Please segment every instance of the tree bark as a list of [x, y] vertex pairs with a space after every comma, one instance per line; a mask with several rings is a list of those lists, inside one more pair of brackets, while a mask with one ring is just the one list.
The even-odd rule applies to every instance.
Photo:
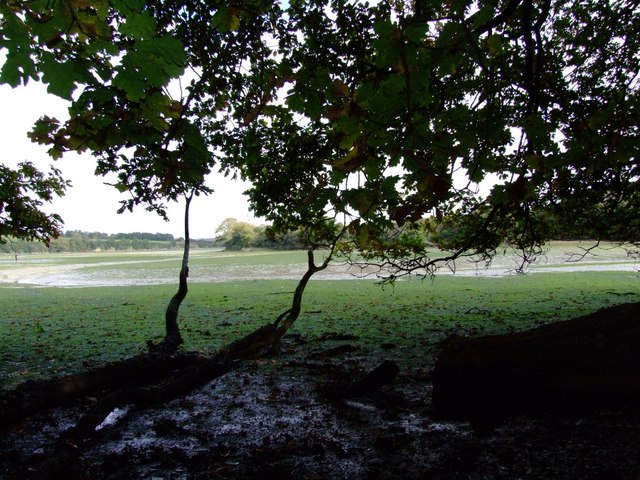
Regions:
[[162, 380], [175, 372], [208, 364], [210, 360], [197, 354], [185, 354], [171, 356], [156, 353], [141, 355], [108, 364], [102, 367], [85, 372], [46, 380], [26, 382], [15, 389], [0, 395], [0, 429], [10, 426], [39, 411], [63, 405], [75, 399], [90, 396], [99, 396], [102, 392], [129, 388], [132, 384], [145, 385]]
[[187, 280], [189, 273], [188, 261], [189, 263], [190, 245], [189, 218], [190, 204], [193, 197], [193, 191], [189, 196], [185, 196], [186, 203], [185, 204], [184, 227], [185, 236], [183, 254], [180, 273], [179, 274], [179, 287], [177, 292], [171, 299], [167, 307], [165, 314], [165, 337], [158, 345], [148, 341], [148, 346], [150, 351], [163, 352], [169, 354], [176, 352], [183, 342], [180, 331], [178, 320], [179, 309], [181, 304], [186, 297], [188, 292], [188, 282]]
[[640, 302], [603, 309], [582, 317], [547, 325], [528, 331], [514, 334], [475, 338], [455, 337], [444, 342], [433, 374], [433, 401], [438, 414], [447, 418], [469, 420], [480, 428], [490, 427], [506, 417], [523, 413], [546, 411], [567, 414], [581, 414], [594, 409], [611, 408], [640, 403]]
[[336, 244], [334, 241], [329, 256], [319, 265], [315, 265], [314, 250], [310, 248], [307, 253], [308, 266], [307, 270], [299, 282], [294, 292], [291, 308], [282, 313], [272, 324], [267, 324], [244, 337], [231, 343], [219, 352], [218, 358], [225, 361], [231, 361], [252, 356], [264, 349], [275, 347], [298, 318], [301, 311], [303, 294], [309, 281], [314, 274], [327, 268], [333, 256]]

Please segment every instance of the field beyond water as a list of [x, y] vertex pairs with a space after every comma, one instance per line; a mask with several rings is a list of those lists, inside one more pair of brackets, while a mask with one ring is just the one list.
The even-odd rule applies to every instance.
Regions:
[[[276, 356], [253, 362], [184, 398], [150, 412], [130, 413], [130, 421], [112, 426], [112, 433], [82, 457], [80, 478], [246, 478], [275, 474], [282, 478], [382, 478], [442, 478], [599, 478], [615, 467], [613, 478], [639, 478], [640, 468], [634, 454], [640, 446], [638, 421], [610, 412], [603, 417], [604, 428], [594, 419], [570, 420], [547, 417], [511, 420], [490, 439], [476, 438], [468, 425], [441, 423], [430, 417], [430, 377], [441, 340], [451, 335], [483, 335], [516, 331], [585, 314], [603, 307], [639, 300], [637, 264], [621, 250], [612, 247], [598, 250], [583, 263], [563, 263], [567, 252], [580, 252], [580, 244], [552, 244], [545, 262], [533, 266], [529, 275], [510, 275], [517, 261], [507, 257], [498, 258], [488, 270], [472, 264], [456, 265], [457, 275], [444, 274], [422, 281], [414, 277], [382, 288], [374, 278], [356, 279], [356, 271], [337, 265], [308, 284], [302, 314]], [[164, 310], [176, 287], [181, 252], [67, 254], [0, 257], [0, 385], [7, 390], [24, 381], [77, 372], [141, 352], [148, 341], [162, 339]], [[305, 267], [305, 252], [242, 252], [196, 251], [191, 260], [190, 291], [179, 313], [186, 349], [208, 353], [270, 321], [289, 307], [291, 295]], [[78, 411], [29, 420], [0, 442], [0, 478], [20, 478], [29, 463], [47, 454], [48, 445]], [[337, 373], [359, 376], [386, 359], [397, 361], [401, 372], [396, 382], [373, 397], [334, 406], [319, 397], [314, 388]]]

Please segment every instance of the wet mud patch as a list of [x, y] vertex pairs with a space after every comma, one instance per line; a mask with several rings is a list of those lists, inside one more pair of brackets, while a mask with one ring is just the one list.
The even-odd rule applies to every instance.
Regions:
[[[428, 366], [397, 359], [400, 371], [394, 382], [367, 396], [340, 401], [323, 396], [321, 385], [362, 375], [387, 357], [389, 350], [381, 349], [378, 354], [352, 347], [356, 339], [324, 339], [318, 343], [295, 337], [284, 343], [281, 354], [265, 360], [251, 362], [187, 395], [157, 408], [138, 410], [124, 408], [112, 413], [74, 463], [68, 466], [65, 478], [122, 479], [247, 479], [251, 478], [340, 479], [519, 479], [637, 479], [640, 474], [640, 412], [635, 410], [596, 412], [590, 416], [571, 419], [552, 415], [519, 417], [506, 421], [488, 435], [478, 436], [468, 423], [445, 422], [433, 417]], [[58, 435], [77, 420], [93, 400], [87, 398], [80, 404], [35, 416], [0, 436], [0, 479], [44, 478], [38, 470], [53, 450]]]

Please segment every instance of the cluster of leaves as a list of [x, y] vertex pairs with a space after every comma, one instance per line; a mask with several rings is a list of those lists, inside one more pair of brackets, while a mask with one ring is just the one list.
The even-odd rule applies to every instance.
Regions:
[[0, 164], [0, 244], [5, 244], [10, 237], [16, 237], [28, 240], [39, 240], [49, 245], [51, 239], [59, 236], [62, 223], [62, 219], [56, 214], [46, 214], [41, 209], [43, 202], [51, 201], [53, 195], [62, 195], [68, 184], [61, 176], [59, 170], [53, 169], [47, 174], [43, 173], [34, 167], [33, 163], [23, 162], [13, 169]]
[[209, 169], [210, 155], [197, 128], [185, 113], [184, 99], [173, 99], [166, 87], [185, 72], [186, 56], [182, 42], [174, 36], [162, 31], [143, 0], [60, 0], [25, 2], [18, 0], [9, 0], [0, 7], [0, 47], [7, 50], [7, 58], [0, 73], [0, 81], [15, 86], [37, 79], [48, 85], [48, 91], [70, 101], [69, 119], [63, 122], [45, 115], [38, 121], [30, 135], [33, 141], [50, 146], [49, 153], [52, 158], [59, 158], [66, 150], [83, 151], [89, 149], [97, 156], [97, 175], [116, 174], [115, 186], [122, 192], [131, 191], [131, 198], [123, 202], [122, 210], [143, 202], [148, 208], [164, 214], [164, 203], [193, 190], [206, 193], [210, 190], [202, 182]]
[[[270, 231], [258, 234], [260, 241], [268, 242], [303, 229], [306, 233], [298, 240], [311, 247], [329, 244], [338, 230], [326, 218], [328, 213], [310, 190], [323, 182], [319, 170], [325, 160], [328, 146], [320, 140], [318, 133], [312, 126], [303, 127], [291, 116], [290, 112], [279, 105], [282, 88], [292, 79], [292, 71], [283, 60], [287, 46], [295, 43], [296, 32], [289, 20], [289, 12], [278, 2], [255, 0], [236, 2], [231, 6], [180, 0], [169, 1], [153, 1], [147, 2], [159, 22], [174, 31], [184, 43], [189, 65], [196, 78], [190, 87], [192, 111], [202, 134], [224, 173], [234, 178], [239, 175], [255, 185], [248, 191], [251, 207], [255, 213], [271, 223]], [[248, 228], [236, 225], [236, 241], [230, 242], [237, 247], [251, 243]]]
[[[331, 212], [349, 217], [357, 248], [366, 254], [387, 259], [410, 258], [398, 271], [434, 265], [426, 250], [434, 246], [454, 252], [436, 261], [471, 253], [490, 256], [504, 243], [531, 255], [555, 233], [554, 224], [562, 223], [564, 234], [635, 242], [640, 233], [636, 219], [640, 206], [637, 188], [639, 139], [640, 8], [636, 2], [535, 2], [531, 0], [437, 2], [433, 1], [357, 3], [340, 0], [292, 1], [286, 12], [286, 24], [275, 32], [280, 57], [269, 64], [250, 65], [244, 82], [260, 89], [262, 104], [252, 106], [252, 122], [236, 122], [227, 149], [229, 161], [255, 184], [249, 193], [258, 213], [290, 227]], [[389, 232], [418, 221], [429, 228], [421, 235], [396, 234], [397, 242], [389, 242]], [[483, 181], [491, 181], [494, 185], [480, 189]]]
[[[32, 134], [34, 140], [51, 144], [54, 152], [88, 148], [98, 153], [98, 174], [118, 173], [117, 188], [133, 193], [125, 208], [142, 202], [163, 214], [163, 202], [188, 192], [209, 192], [204, 179], [216, 161], [228, 172], [253, 182], [248, 194], [254, 211], [281, 232], [304, 228], [331, 235], [327, 216], [349, 226], [353, 247], [368, 256], [403, 259], [403, 269], [430, 268], [436, 261], [427, 252], [434, 246], [453, 252], [442, 261], [470, 253], [489, 257], [503, 244], [532, 253], [562, 224], [564, 233], [634, 242], [639, 236], [640, 197], [637, 190], [639, 137], [640, 7], [635, 0], [595, 1], [488, 0], [351, 2], [346, 0], [293, 0], [286, 5], [268, 0], [242, 0], [232, 3], [185, 0], [69, 0], [26, 2], [11, 0], [2, 9], [1, 45], [10, 51], [0, 78], [15, 85], [41, 73], [53, 92], [68, 97], [81, 85], [65, 124], [44, 117]], [[166, 90], [169, 80], [180, 75], [189, 66], [187, 93], [174, 101]]]

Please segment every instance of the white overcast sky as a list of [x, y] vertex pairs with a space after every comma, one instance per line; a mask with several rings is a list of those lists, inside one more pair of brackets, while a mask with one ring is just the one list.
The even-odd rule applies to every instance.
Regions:
[[[48, 115], [63, 120], [66, 116], [66, 102], [46, 92], [46, 87], [31, 81], [26, 87], [22, 86], [14, 89], [6, 85], [0, 85], [0, 140], [1, 150], [0, 163], [13, 167], [19, 162], [27, 160], [32, 162], [42, 170], [48, 170], [48, 165], [52, 163], [63, 172], [64, 177], [73, 183], [64, 197], [56, 199], [44, 210], [60, 214], [65, 222], [64, 230], [78, 230], [109, 233], [130, 232], [170, 233], [177, 237], [183, 236], [183, 204], [171, 204], [169, 211], [170, 222], [166, 222], [156, 215], [139, 208], [132, 213], [116, 214], [119, 199], [125, 198], [115, 188], [104, 184], [105, 179], [94, 175], [95, 161], [89, 153], [80, 155], [68, 152], [61, 160], [52, 162], [46, 153], [47, 147], [32, 143], [27, 136], [35, 121], [42, 115]], [[248, 212], [246, 199], [242, 194], [247, 185], [214, 173], [207, 184], [216, 191], [208, 197], [201, 196], [193, 199], [190, 215], [190, 233], [192, 238], [212, 238], [219, 224], [225, 219], [231, 217], [257, 224], [261, 223]]]

